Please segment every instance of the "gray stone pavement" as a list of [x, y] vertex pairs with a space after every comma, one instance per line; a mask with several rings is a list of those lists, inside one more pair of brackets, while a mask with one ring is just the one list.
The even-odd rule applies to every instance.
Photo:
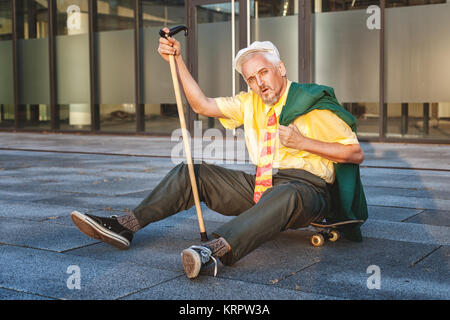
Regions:
[[[450, 145], [438, 145], [361, 143], [366, 155], [361, 171], [369, 207], [369, 219], [363, 226], [364, 243], [354, 243], [343, 240], [314, 249], [308, 242], [313, 230], [309, 228], [284, 232], [254, 251], [231, 267], [220, 265], [217, 277], [213, 277], [212, 270], [205, 270], [195, 281], [184, 277], [180, 259], [181, 250], [200, 241], [195, 207], [153, 224], [137, 233], [129, 250], [121, 251], [83, 235], [72, 224], [68, 214], [73, 210], [101, 215], [122, 214], [134, 208], [175, 164], [183, 160], [182, 155], [173, 154], [180, 142], [160, 137], [16, 133], [0, 133], [0, 300], [19, 299], [264, 299], [288, 300], [315, 299], [450, 299]], [[209, 233], [229, 219], [203, 206], [206, 228]], [[211, 141], [196, 144], [195, 153], [206, 150], [203, 160], [221, 164], [224, 150], [213, 153], [206, 147]], [[375, 277], [368, 266], [378, 266], [380, 271], [380, 289], [369, 289], [367, 285]], [[255, 168], [246, 161], [224, 163], [225, 167], [252, 172]], [[80, 272], [80, 289], [68, 289], [72, 276], [71, 266], [76, 266]], [[225, 150], [233, 150], [233, 140], [229, 140]]]

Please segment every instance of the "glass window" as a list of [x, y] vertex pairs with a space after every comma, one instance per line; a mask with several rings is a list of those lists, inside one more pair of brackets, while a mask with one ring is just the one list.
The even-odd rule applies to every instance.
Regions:
[[[375, 5], [380, 6], [380, 0], [363, 0], [365, 1], [358, 0], [313, 0], [314, 8], [314, 12], [334, 12], [338, 11], [359, 10], [365, 10], [371, 5]], [[399, 1], [404, 2], [404, 0]]]
[[107, 31], [114, 31], [134, 29], [134, 0], [97, 0], [97, 15], [96, 19], [97, 29], [96, 31], [100, 32]]
[[97, 9], [96, 22], [97, 28], [95, 33], [97, 54], [96, 61], [97, 65], [96, 76], [98, 80], [97, 94], [100, 113], [100, 131], [136, 132], [135, 78], [134, 39], [134, 1], [130, 0], [97, 0]]
[[299, 0], [278, 1], [262, 0], [253, 0], [250, 2], [251, 22], [251, 42], [256, 41], [270, 41], [276, 46], [280, 53], [281, 59], [284, 63], [287, 70], [287, 76], [289, 80], [298, 82], [298, 54], [298, 22]]
[[0, 80], [0, 128], [5, 128], [14, 127], [14, 101], [13, 88], [14, 84], [13, 73], [13, 59], [12, 36], [12, 0], [0, 0]]
[[16, 1], [17, 20], [17, 56], [18, 78], [19, 106], [18, 114], [19, 118], [19, 127], [30, 129], [50, 129], [50, 99], [49, 76], [48, 13], [48, 0], [29, 1]]
[[376, 24], [377, 12], [370, 14], [366, 13], [369, 5], [379, 5], [379, 1], [353, 1], [315, 0], [313, 18], [313, 78], [316, 83], [333, 87], [336, 95], [341, 104], [357, 118], [357, 125], [358, 135], [362, 137], [379, 136], [379, 103], [380, 45], [379, 41], [380, 31]]
[[[149, 0], [141, 1], [142, 22], [141, 27], [143, 53], [142, 58], [143, 98], [145, 109], [145, 131], [154, 133], [171, 134], [173, 130], [178, 129], [180, 126], [175, 96], [169, 64], [162, 59], [157, 51], [159, 43], [159, 30], [166, 26], [170, 28], [177, 25], [185, 25], [185, 10], [184, 1], [174, 0], [169, 1]], [[183, 58], [187, 63], [186, 48], [187, 40], [182, 32], [175, 37], [181, 44]], [[187, 105], [185, 101], [184, 105], [186, 118], [187, 118]]]
[[[233, 53], [232, 48], [232, 9], [231, 2], [219, 4], [212, 4], [197, 6], [197, 31], [198, 75], [198, 80], [199, 84], [206, 96], [211, 97], [231, 96], [239, 92], [239, 74], [233, 68], [233, 59], [239, 48], [239, 4], [237, 0], [235, 3], [235, 49]], [[224, 128], [217, 119], [199, 115], [198, 119], [202, 121], [202, 129], [215, 128]]]
[[385, 74], [385, 93], [387, 117], [387, 137], [450, 139], [450, 92], [449, 88], [450, 78], [450, 3], [443, 1], [408, 1], [409, 5], [402, 1], [387, 1], [385, 40], [386, 55]]
[[59, 108], [60, 130], [90, 130], [91, 124], [90, 91], [89, 68], [89, 39], [88, 0], [58, 0], [56, 3], [57, 8], [56, 21], [55, 54], [56, 60], [56, 100], [57, 108]]
[[446, 0], [407, 0], [409, 1], [401, 0], [390, 0], [386, 1], [386, 8], [397, 7], [411, 6], [422, 5], [426, 5], [444, 3], [449, 2]]

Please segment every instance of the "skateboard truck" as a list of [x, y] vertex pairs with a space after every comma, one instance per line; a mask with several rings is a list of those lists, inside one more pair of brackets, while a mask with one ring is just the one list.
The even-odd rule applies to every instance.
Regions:
[[326, 241], [335, 242], [342, 237], [342, 235], [338, 227], [343, 225], [354, 224], [364, 223], [364, 220], [350, 220], [334, 223], [319, 222], [321, 223], [314, 222], [310, 224], [318, 231], [318, 232], [311, 236], [310, 243], [315, 247], [319, 247], [324, 245]]

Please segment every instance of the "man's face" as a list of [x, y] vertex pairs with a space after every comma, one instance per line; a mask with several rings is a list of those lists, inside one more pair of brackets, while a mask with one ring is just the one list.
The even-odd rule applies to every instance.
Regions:
[[261, 97], [265, 104], [270, 105], [276, 104], [280, 98], [286, 86], [286, 82], [284, 77], [286, 73], [284, 66], [281, 62], [279, 66], [274, 66], [264, 55], [259, 53], [252, 56], [242, 64], [242, 73], [248, 84], [253, 91]]

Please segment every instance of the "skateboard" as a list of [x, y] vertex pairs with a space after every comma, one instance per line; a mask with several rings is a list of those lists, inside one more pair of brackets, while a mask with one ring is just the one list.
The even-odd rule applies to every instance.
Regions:
[[319, 247], [324, 245], [326, 241], [336, 242], [341, 236], [341, 231], [340, 233], [339, 227], [343, 225], [362, 223], [365, 221], [363, 220], [349, 220], [335, 223], [319, 222], [312, 222], [311, 225], [318, 231], [310, 238], [310, 243], [315, 247]]

